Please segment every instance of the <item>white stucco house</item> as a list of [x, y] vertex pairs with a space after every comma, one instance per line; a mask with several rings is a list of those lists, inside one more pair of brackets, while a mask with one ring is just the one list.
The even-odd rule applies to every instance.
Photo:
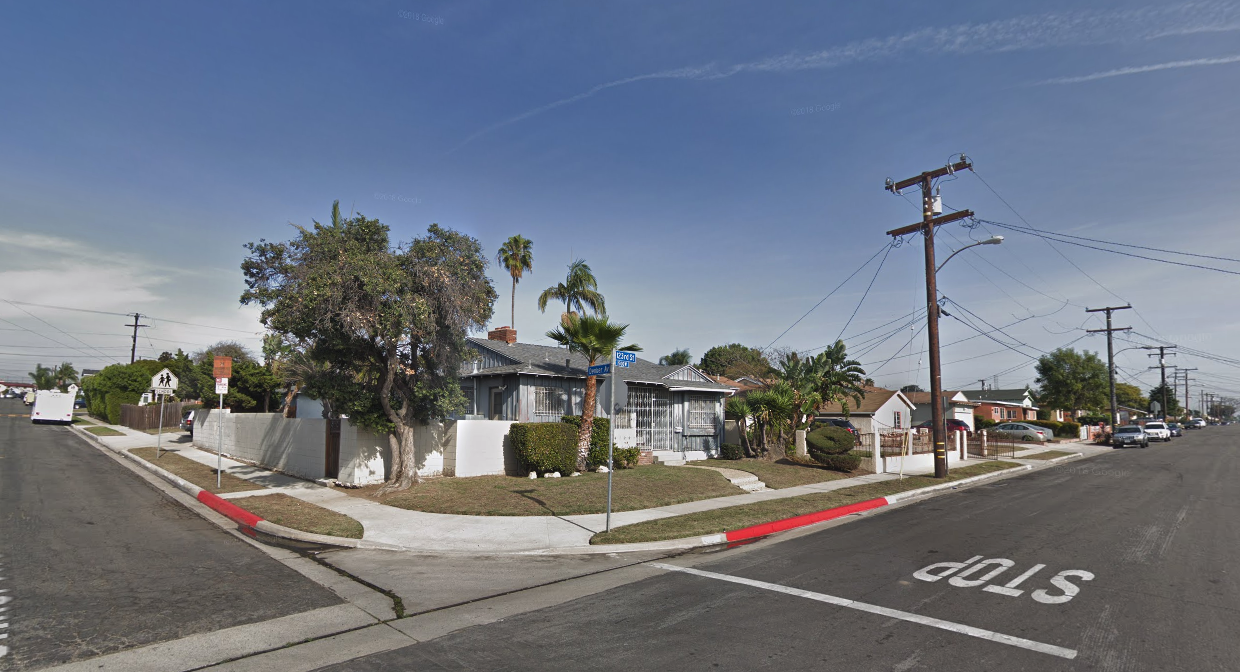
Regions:
[[[968, 425], [970, 431], [974, 431], [974, 414], [980, 403], [970, 400], [965, 391], [943, 391], [944, 418], [959, 420]], [[912, 416], [914, 425], [932, 420], [932, 409], [929, 392], [911, 392], [906, 395], [912, 403], [917, 404]]]
[[917, 406], [905, 394], [898, 391], [872, 387], [865, 390], [865, 395], [859, 405], [849, 400], [849, 414], [845, 414], [842, 405], [838, 402], [820, 405], [815, 416], [820, 418], [847, 418], [862, 433], [881, 432], [897, 429], [908, 429], [913, 424], [913, 413]]

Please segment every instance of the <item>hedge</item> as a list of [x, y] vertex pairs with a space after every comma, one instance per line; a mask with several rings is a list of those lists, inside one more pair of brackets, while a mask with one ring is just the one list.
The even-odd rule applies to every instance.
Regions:
[[[592, 469], [606, 465], [608, 461], [607, 451], [610, 429], [610, 419], [603, 417], [595, 417], [592, 423], [590, 448], [587, 458], [587, 468]], [[613, 449], [612, 462], [614, 467], [620, 469], [636, 466], [641, 452], [636, 448], [617, 448]], [[580, 427], [581, 420], [580, 416], [563, 416], [561, 421], [573, 427], [575, 436]]]
[[809, 456], [815, 461], [831, 469], [843, 471], [853, 471], [859, 466], [861, 457], [845, 455], [854, 448], [856, 439], [852, 433], [842, 428], [834, 426], [824, 426], [813, 430], [806, 435], [806, 443]]
[[861, 455], [848, 453], [844, 454], [820, 454], [814, 458], [817, 462], [829, 469], [844, 472], [852, 472], [859, 468], [862, 459]]
[[577, 431], [570, 424], [549, 422], [550, 423], [514, 423], [508, 431], [521, 471], [534, 471], [541, 474], [558, 472], [566, 476], [576, 471], [577, 461], [577, 451], [576, 447]]
[[720, 459], [731, 460], [741, 460], [744, 456], [743, 448], [739, 445], [726, 443], [721, 445], [720, 455]]
[[995, 426], [999, 423], [994, 420], [978, 415], [974, 415], [974, 426], [975, 430], [987, 429]]

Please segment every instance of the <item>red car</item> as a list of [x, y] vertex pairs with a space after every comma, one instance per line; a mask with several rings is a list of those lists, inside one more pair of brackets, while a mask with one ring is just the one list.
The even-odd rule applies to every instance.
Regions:
[[[958, 419], [951, 418], [945, 419], [945, 423], [947, 431], [963, 431], [970, 435], [973, 432], [967, 423]], [[915, 425], [915, 428], [931, 428], [933, 422], [928, 420], [922, 423]]]

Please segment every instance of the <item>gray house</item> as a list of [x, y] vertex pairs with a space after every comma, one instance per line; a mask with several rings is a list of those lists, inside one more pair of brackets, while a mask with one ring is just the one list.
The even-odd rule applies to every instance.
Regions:
[[[595, 415], [602, 418], [617, 415], [616, 429], [636, 429], [636, 447], [656, 453], [700, 453], [686, 456], [691, 459], [717, 454], [724, 432], [723, 401], [733, 390], [717, 383], [692, 366], [662, 366], [639, 358], [628, 368], [619, 369], [616, 404], [610, 397], [611, 383], [605, 378], [599, 378]], [[480, 358], [465, 364], [461, 376], [461, 387], [470, 401], [465, 418], [527, 422], [559, 422], [564, 415], [581, 415], [584, 400], [587, 360], [560, 347], [517, 343], [514, 329], [502, 328], [490, 332], [487, 339], [469, 338], [469, 342]]]

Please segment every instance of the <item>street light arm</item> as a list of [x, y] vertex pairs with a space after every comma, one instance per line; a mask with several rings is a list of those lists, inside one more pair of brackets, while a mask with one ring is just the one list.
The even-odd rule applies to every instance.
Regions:
[[1004, 240], [1004, 236], [993, 236], [986, 240], [975, 242], [969, 245], [967, 245], [955, 251], [944, 260], [936, 269], [936, 274], [955, 256], [961, 252], [974, 247], [982, 245], [1000, 244]]

